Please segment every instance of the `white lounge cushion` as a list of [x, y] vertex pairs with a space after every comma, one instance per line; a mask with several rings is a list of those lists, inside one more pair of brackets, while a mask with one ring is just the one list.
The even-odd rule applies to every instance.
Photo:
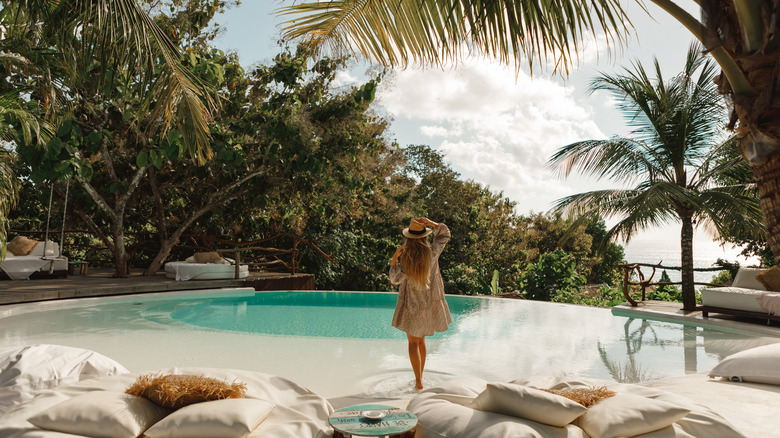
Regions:
[[[51, 241], [41, 241], [34, 247], [32, 251], [29, 255], [34, 256], [40, 257], [46, 255], [47, 256], [59, 256], [59, 246], [57, 242]], [[44, 253], [44, 245], [45, 247], [45, 254]]]
[[41, 391], [97, 377], [129, 373], [125, 367], [112, 359], [90, 350], [59, 345], [38, 344], [34, 345], [0, 349], [0, 414], [14, 406], [31, 399]]
[[702, 299], [702, 305], [707, 306], [763, 313], [768, 313], [759, 303], [758, 297], [767, 292], [763, 289], [751, 289], [731, 286], [733, 287], [719, 287], [702, 289], [701, 293]]
[[728, 378], [733, 381], [741, 381], [776, 385], [780, 385], [780, 343], [767, 345], [753, 348], [737, 353], [731, 355], [725, 358], [708, 373], [713, 377], [723, 377]]
[[274, 408], [275, 404], [265, 400], [245, 399], [225, 399], [191, 404], [175, 411], [146, 431], [145, 436], [149, 438], [210, 438], [214, 437], [227, 438], [241, 438], [250, 434], [259, 424], [265, 420]]
[[475, 398], [470, 407], [478, 410], [498, 413], [515, 417], [522, 418], [553, 426], [562, 427], [572, 422], [587, 410], [584, 406], [567, 398], [541, 390], [511, 383], [489, 383], [484, 391]]
[[755, 277], [759, 274], [761, 274], [767, 270], [766, 269], [760, 268], [752, 268], [740, 267], [736, 275], [732, 284], [733, 287], [752, 289], [766, 291], [765, 286]]
[[691, 410], [662, 400], [657, 400], [633, 394], [625, 393], [604, 399], [587, 409], [586, 413], [577, 420], [577, 424], [588, 434], [593, 437], [606, 438], [613, 438], [634, 436], [648, 433], [671, 426], [674, 422], [687, 415]]
[[[169, 262], [165, 264], [166, 278], [174, 278], [179, 281], [194, 280], [217, 279], [230, 279], [235, 278], [235, 265], [229, 264], [207, 263]], [[249, 269], [247, 265], [240, 265], [240, 278], [246, 278], [249, 273]]]
[[104, 391], [92, 391], [69, 399], [29, 418], [29, 422], [43, 429], [95, 438], [133, 438], [137, 437], [153, 424], [159, 421], [168, 414], [168, 410], [142, 397], [134, 396], [120, 392]]

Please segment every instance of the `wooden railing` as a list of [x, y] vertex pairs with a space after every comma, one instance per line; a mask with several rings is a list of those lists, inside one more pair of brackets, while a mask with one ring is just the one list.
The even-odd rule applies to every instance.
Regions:
[[[637, 306], [637, 302], [630, 297], [630, 286], [635, 285], [640, 286], [642, 295], [641, 301], [645, 301], [646, 297], [646, 289], [651, 286], [658, 286], [682, 284], [682, 282], [652, 282], [652, 279], [658, 269], [682, 271], [682, 267], [664, 266], [659, 263], [657, 264], [637, 263], [617, 265], [624, 270], [623, 283], [623, 293], [628, 302], [633, 306]], [[723, 267], [715, 267], [711, 268], [693, 268], [693, 272], [723, 271], [727, 269]], [[645, 279], [640, 267], [646, 267], [653, 268], [649, 278]], [[635, 271], [640, 281], [631, 282], [631, 275]], [[694, 282], [694, 285], [716, 286], [714, 284], [708, 283]]]
[[[298, 249], [299, 244], [303, 243], [309, 246], [327, 259], [332, 262], [336, 259], [330, 254], [326, 254], [310, 240], [304, 239], [294, 235], [285, 233], [280, 233], [272, 237], [265, 239], [232, 244], [233, 248], [220, 249], [216, 249], [217, 252], [221, 253], [231, 254], [235, 261], [235, 278], [240, 278], [241, 253], [249, 251], [256, 252], [260, 252], [260, 258], [268, 261], [244, 263], [245, 265], [254, 266], [261, 266], [266, 268], [274, 266], [281, 266], [290, 271], [290, 275], [295, 275], [300, 263], [300, 253]], [[256, 246], [282, 237], [293, 239], [293, 243], [292, 248], [288, 250], [262, 246]], [[284, 260], [281, 256], [289, 256], [289, 262]]]

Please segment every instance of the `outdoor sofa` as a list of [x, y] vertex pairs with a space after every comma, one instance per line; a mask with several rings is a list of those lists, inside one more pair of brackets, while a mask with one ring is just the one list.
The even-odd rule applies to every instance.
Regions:
[[765, 319], [768, 324], [770, 320], [780, 320], [780, 292], [780, 287], [773, 287], [770, 291], [765, 283], [775, 285], [767, 277], [779, 272], [777, 267], [770, 269], [740, 267], [731, 286], [705, 288], [701, 290], [702, 304], [696, 309], [701, 311], [704, 318], [708, 317], [710, 313], [718, 313], [736, 316]]

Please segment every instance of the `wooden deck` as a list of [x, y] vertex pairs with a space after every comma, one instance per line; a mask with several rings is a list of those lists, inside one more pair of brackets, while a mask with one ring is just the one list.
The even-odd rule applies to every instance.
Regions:
[[187, 290], [244, 287], [251, 287], [257, 290], [314, 290], [314, 276], [310, 274], [300, 274], [252, 272], [244, 279], [178, 281], [167, 278], [162, 272], [154, 276], [142, 276], [140, 271], [134, 272], [127, 278], [112, 278], [113, 269], [96, 269], [90, 268], [87, 275], [69, 275], [65, 278], [53, 278], [26, 280], [0, 280], [0, 305], [71, 298], [132, 294]]

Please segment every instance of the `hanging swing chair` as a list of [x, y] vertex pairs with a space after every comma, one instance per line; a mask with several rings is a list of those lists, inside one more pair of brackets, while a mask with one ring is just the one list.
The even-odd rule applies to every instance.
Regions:
[[64, 244], [64, 232], [70, 181], [66, 185], [65, 201], [64, 202], [62, 228], [59, 243], [49, 240], [49, 234], [51, 218], [54, 187], [54, 181], [51, 185], [50, 196], [47, 214], [46, 228], [43, 242], [36, 245], [28, 255], [18, 256], [7, 253], [6, 258], [0, 265], [0, 274], [14, 280], [19, 280], [31, 278], [49, 278], [66, 277], [68, 272], [68, 258], [62, 255], [62, 248]]
[[[49, 261], [49, 267], [48, 271], [49, 275], [54, 275], [56, 261], [64, 262], [66, 269], [67, 267], [68, 259], [61, 254], [64, 247], [64, 242], [65, 224], [69, 192], [70, 180], [67, 180], [63, 210], [63, 217], [61, 225], [61, 233], [58, 247], [55, 242], [51, 242], [48, 238], [49, 234], [51, 217], [52, 205], [54, 189], [54, 181], [51, 182], [50, 195], [47, 213], [47, 220], [43, 246], [43, 255], [41, 256], [41, 260]], [[54, 247], [50, 254], [47, 250], [50, 245]]]

